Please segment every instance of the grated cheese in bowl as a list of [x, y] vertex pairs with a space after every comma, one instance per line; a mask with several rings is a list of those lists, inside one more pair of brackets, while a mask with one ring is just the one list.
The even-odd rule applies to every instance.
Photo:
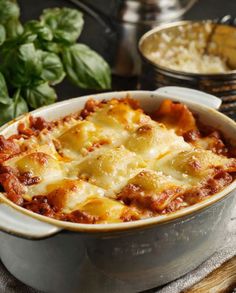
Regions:
[[[158, 45], [155, 50], [148, 52], [147, 58], [156, 64], [171, 69], [186, 72], [207, 74], [216, 73], [223, 73], [231, 71], [226, 61], [223, 57], [211, 54], [204, 54], [204, 50], [206, 45], [206, 40], [203, 34], [199, 34], [196, 40], [192, 39], [187, 39], [182, 36], [181, 35], [173, 40], [173, 37], [167, 33], [162, 32], [161, 37], [161, 41]], [[213, 50], [216, 45], [215, 43], [211, 43], [209, 48]]]

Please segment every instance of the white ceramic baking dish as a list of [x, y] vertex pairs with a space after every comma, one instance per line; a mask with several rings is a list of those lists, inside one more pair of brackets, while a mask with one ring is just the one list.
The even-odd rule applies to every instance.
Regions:
[[[204, 201], [175, 213], [132, 222], [116, 224], [79, 224], [59, 221], [36, 214], [17, 206], [6, 198], [4, 194], [0, 194], [0, 229], [4, 232], [0, 232], [0, 252], [1, 260], [12, 274], [25, 283], [44, 292], [135, 292], [159, 286], [179, 277], [197, 266], [218, 249], [224, 240], [226, 232], [225, 228], [230, 219], [232, 209], [235, 203], [236, 183], [235, 181], [221, 192]], [[226, 137], [234, 143], [236, 131], [236, 123], [217, 111], [221, 103], [220, 99], [205, 93], [185, 88], [173, 87], [167, 87], [152, 91], [112, 92], [72, 99], [39, 109], [31, 113], [34, 116], [42, 116], [50, 121], [81, 109], [89, 98], [102, 99], [121, 98], [129, 94], [135, 99], [139, 100], [142, 107], [146, 110], [157, 108], [160, 102], [167, 98], [186, 103], [193, 112], [198, 114], [199, 119], [206, 124], [222, 131]], [[16, 120], [7, 124], [0, 129], [0, 134], [8, 136], [16, 132], [18, 123], [27, 117], [23, 116]]]

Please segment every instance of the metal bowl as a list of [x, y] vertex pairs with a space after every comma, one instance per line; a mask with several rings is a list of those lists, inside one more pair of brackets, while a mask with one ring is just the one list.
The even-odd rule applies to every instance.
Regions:
[[[162, 25], [155, 28], [143, 35], [139, 42], [139, 51], [142, 57], [142, 72], [140, 80], [140, 88], [152, 90], [164, 86], [172, 85], [181, 86], [198, 89], [220, 97], [224, 101], [220, 110], [232, 118], [236, 119], [236, 28], [230, 25], [218, 24], [212, 21], [208, 20], [206, 21], [182, 21], [166, 25]], [[179, 39], [187, 45], [190, 41], [198, 41], [198, 47], [203, 54], [207, 43], [211, 38], [211, 44], [208, 50], [210, 54], [219, 56], [226, 60], [231, 70], [226, 72], [218, 73], [198, 73], [186, 72], [172, 69], [168, 67], [161, 66], [157, 61], [153, 62], [150, 58], [150, 53], [154, 52], [161, 51], [164, 43], [165, 48], [170, 49], [175, 46], [179, 46]], [[164, 38], [168, 35], [168, 41]]]

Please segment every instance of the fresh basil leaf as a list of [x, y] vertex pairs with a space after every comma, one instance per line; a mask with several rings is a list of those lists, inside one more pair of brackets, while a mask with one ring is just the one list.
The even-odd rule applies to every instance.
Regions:
[[24, 113], [28, 112], [28, 108], [27, 104], [23, 98], [18, 94], [16, 95], [14, 95], [13, 99], [10, 99], [9, 97], [10, 103], [8, 104], [2, 104], [0, 100], [0, 125], [2, 125], [11, 120], [14, 118], [15, 118]]
[[24, 113], [28, 112], [28, 107], [26, 102], [22, 97], [20, 94], [20, 90], [17, 90], [14, 95], [13, 97], [14, 111], [13, 116], [14, 114], [14, 118], [20, 116], [18, 115], [22, 115]]
[[49, 27], [46, 26], [42, 24], [38, 21], [34, 20], [30, 21], [28, 21], [24, 26], [24, 35], [30, 34], [35, 35], [39, 40], [40, 41], [50, 41], [53, 39], [53, 35], [52, 32]]
[[2, 125], [11, 120], [14, 118], [14, 104], [12, 100], [13, 99], [10, 99], [10, 103], [8, 104], [2, 104], [0, 101], [0, 125]]
[[68, 76], [71, 80], [74, 83], [82, 88], [99, 89], [107, 89], [111, 87], [111, 75], [109, 66], [103, 58], [94, 51], [89, 48], [88, 46], [80, 44], [76, 44], [69, 47], [64, 48], [62, 56], [64, 67]]
[[39, 79], [41, 75], [42, 71], [42, 63], [40, 53], [40, 51], [36, 50], [33, 42], [28, 44], [24, 44], [19, 46], [15, 48], [10, 48], [8, 52], [6, 47], [4, 48], [3, 59], [2, 66], [2, 70], [8, 82], [14, 87], [29, 86], [33, 84], [35, 80]]
[[37, 108], [42, 106], [51, 104], [51, 103], [55, 102], [55, 101], [57, 97], [55, 90], [51, 87], [50, 87], [48, 83], [44, 83], [32, 88], [26, 88], [23, 92], [23, 96], [26, 100], [29, 106], [33, 108]]
[[41, 19], [42, 24], [46, 25], [47, 26], [52, 30], [55, 42], [59, 42], [74, 43], [78, 38], [82, 30], [84, 22], [82, 13], [75, 9], [65, 8], [50, 8], [44, 10], [42, 15], [40, 19]]
[[0, 108], [4, 106], [11, 105], [12, 101], [13, 100], [9, 97], [8, 92], [7, 86], [5, 80], [4, 76], [0, 73]]
[[[7, 87], [5, 79], [2, 73], [0, 73], [0, 99], [3, 98], [8, 98], [9, 96]], [[2, 100], [0, 100], [0, 103], [3, 103], [4, 105], [4, 101]], [[8, 104], [7, 102], [6, 104]]]
[[10, 105], [11, 103], [11, 98], [7, 97], [4, 97], [0, 95], [0, 105]]
[[0, 125], [1, 125], [24, 113], [28, 111], [28, 107], [26, 103], [23, 99], [19, 94], [20, 90], [17, 90], [13, 97], [13, 99], [9, 98], [8, 93], [8, 91], [6, 85], [5, 80], [2, 74], [0, 72]]
[[14, 19], [18, 19], [20, 15], [20, 10], [18, 4], [15, 2], [17, 1], [5, 0], [0, 0], [0, 21], [3, 25], [4, 24], [10, 20]]
[[6, 33], [5, 29], [3, 25], [0, 25], [0, 45], [2, 45], [5, 41], [6, 37]]
[[56, 54], [48, 52], [42, 51], [41, 50], [42, 66], [42, 71], [41, 78], [46, 81], [47, 81], [51, 84], [56, 84], [62, 81], [65, 76], [63, 65], [60, 59]]
[[18, 36], [22, 34], [23, 30], [23, 27], [19, 20], [15, 20], [15, 19], [9, 21], [4, 25], [5, 27], [7, 35], [7, 38], [13, 38]]
[[17, 44], [17, 46], [24, 44], [30, 43], [34, 43], [35, 46], [35, 41], [36, 41], [38, 36], [36, 35], [38, 34], [29, 31], [25, 31], [24, 33], [19, 36], [16, 40]]
[[1, 58], [0, 66], [1, 68], [5, 68], [11, 59], [12, 59], [11, 56], [16, 49], [17, 49], [18, 45], [16, 39], [7, 39], [2, 45], [0, 48], [0, 60]]
[[12, 99], [8, 97], [7, 98], [8, 104], [7, 102], [6, 104], [4, 99], [2, 103], [2, 99], [0, 96], [0, 125], [2, 125], [7, 122], [20, 115], [26, 112], [28, 112], [28, 108], [27, 104], [24, 99], [20, 96], [20, 90], [17, 90]]
[[4, 25], [6, 32], [7, 37], [14, 37], [22, 33], [22, 26], [19, 20], [20, 12], [19, 6], [18, 5], [16, 1], [12, 0], [0, 0], [0, 24]]
[[60, 54], [62, 50], [62, 47], [60, 43], [53, 42], [47, 41], [43, 41], [45, 42], [41, 42], [41, 47], [43, 50], [51, 52], [56, 54]]

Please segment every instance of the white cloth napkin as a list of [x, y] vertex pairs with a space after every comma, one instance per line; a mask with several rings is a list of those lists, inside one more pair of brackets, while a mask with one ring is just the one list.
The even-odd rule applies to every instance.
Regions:
[[[171, 282], [160, 289], [157, 288], [149, 291], [155, 293], [178, 293], [185, 289], [186, 289], [198, 282], [229, 259], [236, 255], [236, 206], [231, 220], [228, 226], [228, 234], [224, 246], [209, 259], [199, 266], [199, 267], [175, 281]], [[14, 278], [4, 267], [0, 261], [0, 293], [39, 293], [39, 292], [23, 284], [19, 281]]]

